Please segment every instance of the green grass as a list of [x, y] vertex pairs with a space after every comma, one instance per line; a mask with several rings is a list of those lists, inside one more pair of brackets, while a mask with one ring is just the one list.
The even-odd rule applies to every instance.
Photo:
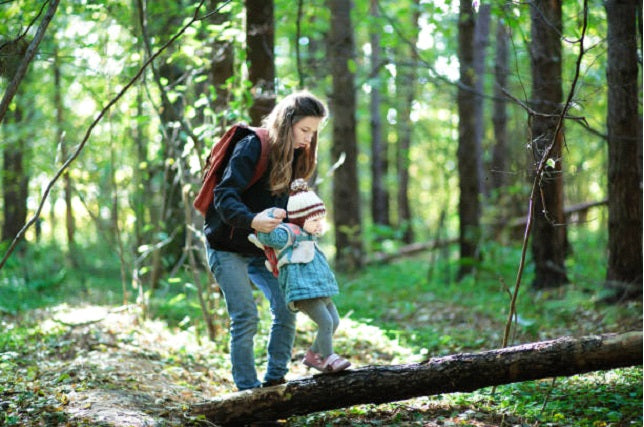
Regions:
[[77, 266], [70, 266], [63, 250], [57, 245], [44, 243], [39, 245], [31, 245], [22, 251], [15, 251], [0, 272], [0, 313], [17, 314], [33, 309], [53, 306], [64, 303], [76, 304], [84, 303], [114, 305], [122, 302], [122, 287], [117, 257], [112, 253], [96, 247], [79, 248], [79, 254], [76, 258]]
[[[458, 282], [452, 279], [455, 273], [454, 254], [427, 253], [386, 265], [372, 266], [355, 275], [338, 275], [341, 293], [335, 300], [343, 320], [335, 343], [337, 351], [347, 355], [361, 365], [372, 363], [401, 363], [460, 352], [473, 352], [500, 347], [520, 258], [520, 247], [488, 243], [483, 248], [484, 258], [475, 275]], [[406, 404], [366, 405], [289, 419], [288, 425], [421, 425], [430, 421], [451, 425], [494, 425], [611, 426], [642, 425], [642, 367], [635, 367], [544, 381], [531, 381], [478, 391], [420, 398]], [[116, 257], [96, 248], [83, 248], [78, 268], [70, 268], [62, 251], [56, 245], [40, 245], [13, 256], [0, 274], [0, 384], [19, 384], [7, 392], [18, 407], [35, 405], [43, 408], [43, 422], [56, 417], [55, 404], [36, 392], [41, 360], [34, 355], [73, 354], [75, 343], [62, 336], [64, 328], [43, 329], [38, 325], [44, 311], [61, 304], [117, 306], [122, 303], [122, 285]], [[642, 329], [642, 301], [618, 305], [602, 304], [606, 238], [598, 233], [574, 233], [573, 253], [567, 262], [570, 284], [557, 289], [542, 291], [531, 290], [532, 273], [528, 263], [517, 301], [517, 316], [512, 328], [510, 344], [543, 340], [568, 335], [577, 336]], [[162, 280], [160, 288], [152, 292], [148, 308], [151, 318], [163, 321], [169, 329], [168, 336], [179, 331], [205, 337], [195, 289], [187, 275]], [[220, 333], [204, 355], [185, 350], [169, 352], [164, 361], [196, 360], [219, 370], [222, 377], [228, 377], [226, 318], [223, 301], [218, 300], [217, 320]], [[270, 319], [265, 301], [259, 295], [261, 320], [256, 346], [258, 358], [265, 354]], [[314, 327], [305, 321], [298, 328], [296, 351], [303, 351], [314, 337]], [[17, 419], [3, 422], [15, 426]], [[130, 334], [126, 340], [136, 340], [136, 335]], [[6, 389], [0, 386], [0, 398]]]
[[642, 382], [642, 367], [615, 370], [540, 381], [531, 381], [497, 387], [493, 395], [491, 388], [467, 394], [456, 394], [446, 397], [455, 405], [473, 405], [485, 412], [495, 411], [522, 417], [524, 422], [544, 424], [553, 423], [564, 425], [574, 419], [574, 426], [629, 425], [642, 425], [642, 388], [637, 386]]
[[[386, 265], [370, 267], [358, 276], [339, 276], [341, 294], [337, 301], [340, 312], [351, 313], [352, 318], [377, 326], [419, 351], [442, 354], [458, 351], [498, 347], [502, 343], [503, 331], [509, 315], [511, 294], [514, 290], [521, 253], [521, 247], [503, 247], [493, 243], [483, 247], [484, 261], [478, 266], [476, 274], [457, 282], [445, 279], [444, 274], [435, 273], [449, 271], [448, 260], [439, 260], [431, 264], [431, 255], [427, 254]], [[514, 341], [526, 342], [571, 334], [575, 335], [619, 331], [626, 327], [641, 329], [637, 322], [641, 315], [640, 305], [636, 304], [618, 306], [602, 305], [600, 299], [604, 292], [603, 281], [605, 270], [597, 267], [606, 263], [603, 251], [592, 250], [604, 244], [598, 236], [585, 232], [573, 245], [580, 248], [568, 261], [570, 284], [557, 289], [535, 292], [531, 287], [532, 274], [529, 267], [521, 279], [510, 343]]]

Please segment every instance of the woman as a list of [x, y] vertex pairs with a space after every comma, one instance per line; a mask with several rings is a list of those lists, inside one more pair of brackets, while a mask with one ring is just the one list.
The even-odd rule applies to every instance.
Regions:
[[[295, 315], [287, 308], [284, 295], [275, 277], [265, 268], [263, 252], [248, 240], [248, 235], [254, 232], [270, 232], [279, 225], [286, 216], [286, 208], [290, 183], [297, 178], [307, 179], [313, 174], [316, 164], [318, 130], [327, 113], [323, 103], [309, 92], [298, 92], [288, 96], [278, 103], [264, 121], [263, 126], [268, 129], [270, 142], [269, 164], [267, 170], [258, 182], [247, 188], [260, 157], [261, 145], [259, 138], [254, 133], [237, 142], [221, 180], [214, 190], [214, 201], [207, 211], [204, 229], [207, 241], [207, 253], [210, 267], [223, 293], [230, 318], [230, 347], [233, 379], [239, 390], [283, 383], [288, 369], [295, 332]], [[265, 295], [269, 302], [273, 319], [268, 344], [268, 361], [263, 383], [258, 380], [254, 359], [253, 338], [257, 331], [258, 315], [251, 282]]]

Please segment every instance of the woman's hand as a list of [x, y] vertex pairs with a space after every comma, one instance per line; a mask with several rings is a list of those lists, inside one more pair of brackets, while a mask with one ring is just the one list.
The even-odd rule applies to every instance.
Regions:
[[274, 230], [282, 221], [286, 216], [286, 212], [284, 209], [276, 208], [269, 208], [257, 214], [253, 219], [251, 223], [251, 227], [255, 230], [259, 232], [268, 233]]

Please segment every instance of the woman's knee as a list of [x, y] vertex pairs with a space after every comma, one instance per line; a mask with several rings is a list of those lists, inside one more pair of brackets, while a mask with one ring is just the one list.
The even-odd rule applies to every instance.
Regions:
[[273, 311], [273, 324], [277, 326], [281, 326], [282, 327], [295, 329], [296, 314], [287, 308], [283, 310]]
[[232, 334], [237, 335], [249, 335], [254, 336], [258, 329], [259, 318], [256, 312], [238, 312], [231, 315], [231, 322], [230, 329]]

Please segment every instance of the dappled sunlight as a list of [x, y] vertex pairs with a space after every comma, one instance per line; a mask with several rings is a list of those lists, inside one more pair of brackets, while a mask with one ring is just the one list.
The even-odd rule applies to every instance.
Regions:
[[[52, 396], [48, 402], [32, 402], [35, 411], [40, 411], [50, 418], [69, 418], [79, 422], [102, 423], [113, 425], [155, 425], [161, 417], [182, 417], [189, 404], [229, 391], [233, 384], [225, 377], [219, 377], [225, 355], [218, 356], [213, 343], [198, 343], [192, 333], [168, 328], [161, 320], [141, 321], [136, 306], [113, 308], [99, 306], [69, 307], [64, 305], [36, 313], [42, 320], [33, 330], [44, 334], [39, 350], [30, 353], [33, 358], [27, 367], [19, 369], [17, 376], [29, 375], [37, 365], [38, 384], [27, 380], [22, 386]], [[174, 425], [184, 425], [183, 421], [177, 419]], [[13, 360], [16, 365], [25, 361]]]
[[[228, 348], [228, 318], [222, 307], [214, 319], [217, 334], [213, 343], [206, 338], [200, 311], [190, 305], [194, 297], [169, 288], [155, 295], [167, 304], [152, 304], [155, 319], [145, 319], [138, 306], [72, 305], [74, 294], [65, 287], [76, 283], [64, 275], [59, 283], [4, 288], [13, 292], [3, 303], [27, 301], [65, 301], [69, 303], [32, 310], [23, 309], [4, 313], [0, 338], [0, 374], [6, 385], [0, 384], [0, 408], [14, 425], [100, 425], [199, 425], [201, 421], [186, 416], [191, 405], [234, 392]], [[479, 276], [456, 283], [427, 278], [427, 260], [420, 258], [367, 269], [362, 275], [340, 279], [342, 292], [336, 299], [342, 320], [334, 339], [334, 350], [351, 361], [353, 370], [373, 365], [411, 364], [434, 357], [499, 348], [508, 309], [508, 293], [497, 278], [499, 270], [483, 270]], [[579, 399], [594, 399], [597, 411], [617, 419], [635, 419], [632, 393], [641, 387], [641, 367], [626, 371], [613, 371], [559, 379], [553, 392], [558, 398], [547, 405], [545, 416], [532, 410], [545, 405], [539, 398], [547, 393], [548, 381], [501, 388], [493, 400], [488, 389], [479, 392], [425, 397], [381, 405], [363, 405], [288, 419], [285, 425], [300, 426], [352, 425], [377, 421], [383, 425], [489, 425], [533, 423], [538, 419], [551, 420], [574, 413], [579, 420], [592, 412], [575, 406]], [[569, 286], [545, 291], [532, 291], [526, 285], [519, 298], [517, 320], [511, 335], [511, 345], [555, 338], [567, 335], [579, 336], [641, 329], [642, 316], [641, 301], [613, 306], [600, 304], [601, 286], [593, 271], [580, 269]], [[298, 313], [296, 339], [286, 380], [292, 381], [320, 374], [305, 367], [300, 361], [315, 338], [315, 326], [306, 316]], [[267, 300], [257, 293], [260, 322], [255, 341], [257, 372], [262, 379], [266, 365], [266, 348], [271, 322]], [[107, 290], [95, 283], [89, 289], [104, 296], [119, 284]], [[509, 254], [502, 252], [487, 260], [494, 265]], [[600, 403], [608, 395], [610, 403]], [[52, 300], [51, 294], [62, 295]]]
[[[54, 398], [40, 409], [50, 415], [80, 421], [124, 425], [151, 425], [160, 418], [173, 419], [183, 414], [191, 404], [236, 390], [230, 378], [230, 365], [226, 348], [228, 336], [224, 334], [215, 342], [199, 340], [192, 331], [168, 327], [165, 322], [158, 320], [142, 320], [140, 310], [135, 306], [112, 307], [92, 305], [76, 307], [63, 304], [49, 309], [33, 311], [33, 317], [40, 320], [34, 330], [43, 335], [39, 351], [31, 353], [35, 356], [29, 366], [38, 366], [39, 388]], [[335, 341], [336, 351], [347, 356], [355, 367], [377, 364], [398, 364], [419, 362], [421, 357], [390, 337], [381, 328], [351, 319], [351, 313], [343, 317]], [[302, 365], [300, 359], [314, 338], [315, 330], [313, 323], [305, 316], [297, 315], [297, 338], [287, 379], [291, 380], [317, 374]], [[270, 321], [263, 318], [258, 336], [258, 351], [262, 352], [262, 337], [267, 336]], [[267, 310], [261, 310], [262, 317], [266, 317]], [[263, 374], [260, 357], [259, 374]], [[177, 420], [177, 425], [185, 425]], [[33, 368], [27, 367], [25, 373]]]
[[[170, 426], [204, 425], [187, 415], [190, 406], [237, 390], [231, 380], [227, 333], [222, 333], [214, 342], [199, 339], [192, 329], [171, 328], [162, 320], [144, 320], [137, 306], [114, 307], [90, 305], [75, 307], [60, 305], [49, 309], [31, 311], [19, 319], [4, 319], [3, 326], [18, 341], [6, 347], [0, 358], [0, 374], [12, 384], [10, 391], [4, 392], [2, 406], [20, 424], [43, 421], [46, 426], [62, 423], [145, 426], [162, 424]], [[517, 404], [514, 397], [519, 389], [529, 405], [536, 395], [544, 395], [547, 382], [542, 381], [499, 389], [499, 396], [493, 399], [489, 391], [482, 390], [473, 396], [461, 393], [417, 398], [401, 402], [378, 405], [359, 405], [343, 410], [330, 411], [287, 419], [286, 425], [353, 425], [357, 422], [377, 420], [383, 425], [499, 425], [504, 422], [526, 423], [528, 419], [517, 415], [529, 410]], [[367, 321], [354, 320], [355, 313], [350, 311], [343, 316], [334, 341], [335, 351], [349, 358], [356, 369], [370, 365], [407, 364], [435, 356], [405, 346], [388, 331]], [[555, 415], [571, 410], [560, 405], [575, 405], [566, 397], [573, 393], [590, 393], [594, 390], [615, 394], [615, 399], [630, 393], [638, 379], [641, 389], [641, 367], [625, 371], [599, 372], [560, 380], [555, 388], [558, 398]], [[426, 302], [413, 306], [417, 319], [411, 316], [399, 320], [401, 325], [440, 324], [439, 344], [447, 351], [458, 342], [453, 336], [461, 323], [465, 326], [472, 317], [465, 309], [452, 304], [440, 311]], [[300, 360], [315, 336], [315, 326], [306, 316], [298, 315], [296, 341], [287, 381], [319, 374], [304, 367]], [[270, 324], [269, 312], [263, 300], [260, 304], [260, 329], [257, 335], [258, 372], [261, 376], [265, 367], [265, 342]], [[609, 411], [611, 407], [597, 403], [601, 410]], [[615, 403], [619, 409], [628, 402]], [[476, 333], [485, 334], [485, 328]]]
[[[78, 422], [101, 423], [117, 425], [152, 425], [162, 418], [181, 426], [189, 420], [181, 418], [191, 404], [236, 390], [230, 378], [230, 365], [226, 348], [227, 334], [218, 338], [219, 342], [199, 341], [193, 332], [169, 327], [161, 320], [143, 320], [137, 306], [112, 307], [91, 305], [76, 307], [63, 304], [49, 309], [33, 311], [33, 318], [39, 320], [33, 331], [43, 335], [39, 350], [33, 352], [27, 367], [18, 370], [18, 375], [28, 375], [37, 366], [38, 389], [53, 397], [37, 409], [49, 418], [70, 419]], [[420, 357], [375, 326], [351, 319], [350, 313], [343, 318], [335, 340], [336, 351], [346, 355], [356, 367], [374, 364], [393, 364], [418, 362]], [[297, 315], [297, 339], [287, 380], [316, 375], [301, 364], [300, 359], [314, 338], [315, 330], [313, 323], [305, 316]], [[266, 327], [271, 323], [263, 318], [258, 336], [261, 353], [261, 337], [267, 335]], [[4, 361], [19, 364], [19, 353], [4, 353]], [[26, 381], [24, 388], [36, 387], [34, 382]], [[261, 375], [263, 366], [258, 366]]]
[[339, 328], [334, 338], [334, 343], [338, 350], [342, 350], [345, 355], [356, 365], [387, 364], [399, 364], [419, 362], [421, 359], [419, 355], [415, 355], [411, 349], [401, 345], [397, 339], [393, 339], [387, 336], [386, 331], [376, 326], [370, 325], [347, 317], [343, 317]]

